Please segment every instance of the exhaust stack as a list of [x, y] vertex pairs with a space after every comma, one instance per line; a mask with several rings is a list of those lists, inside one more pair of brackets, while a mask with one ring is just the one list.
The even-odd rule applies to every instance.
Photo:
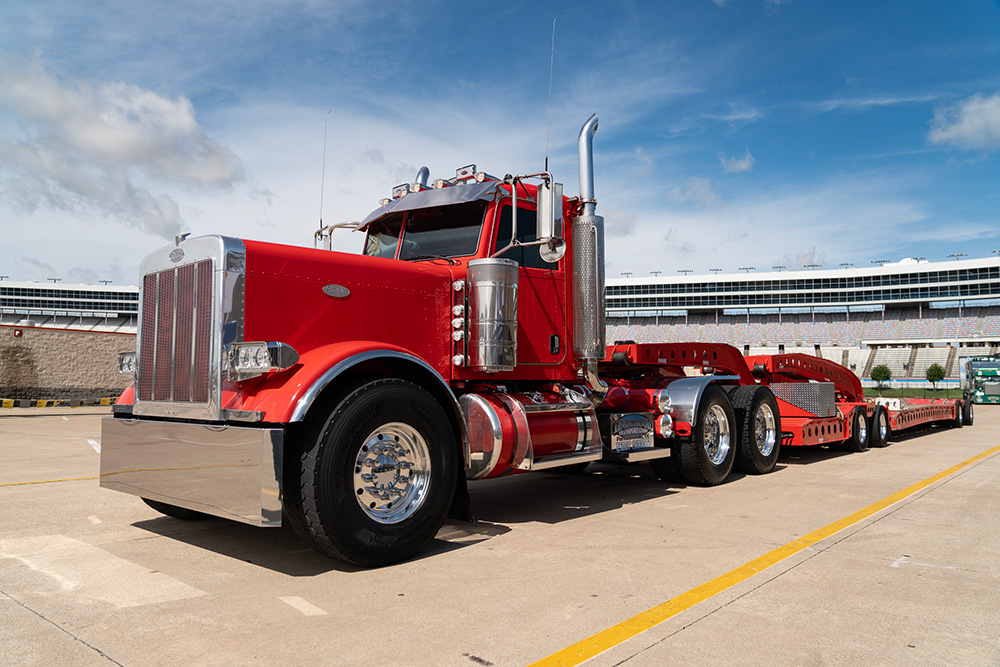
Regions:
[[597, 376], [595, 364], [606, 356], [605, 329], [605, 274], [604, 219], [595, 214], [596, 202], [594, 191], [593, 152], [593, 137], [598, 127], [598, 118], [594, 113], [581, 128], [578, 141], [580, 188], [580, 198], [583, 205], [582, 214], [574, 219], [572, 227], [573, 247], [573, 274], [572, 290], [573, 304], [573, 351], [577, 358], [583, 360], [587, 384], [593, 393], [591, 398], [595, 405], [601, 401], [608, 388]]

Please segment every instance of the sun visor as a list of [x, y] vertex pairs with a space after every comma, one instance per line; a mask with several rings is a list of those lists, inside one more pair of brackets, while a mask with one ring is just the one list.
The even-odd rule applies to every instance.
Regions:
[[363, 231], [367, 229], [368, 225], [391, 213], [462, 203], [485, 199], [489, 200], [494, 198], [501, 183], [496, 181], [487, 181], [482, 183], [478, 182], [437, 189], [430, 189], [408, 194], [400, 198], [391, 200], [386, 205], [375, 210], [362, 221], [358, 231]]

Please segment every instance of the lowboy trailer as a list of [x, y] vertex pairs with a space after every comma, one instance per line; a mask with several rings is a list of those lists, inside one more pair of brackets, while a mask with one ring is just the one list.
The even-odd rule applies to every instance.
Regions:
[[[426, 167], [360, 223], [330, 226], [316, 233], [324, 248], [303, 248], [218, 236], [180, 238], [142, 260], [137, 350], [120, 355], [120, 371], [135, 378], [103, 422], [100, 486], [135, 495], [166, 515], [193, 520], [213, 515], [264, 527], [288, 522], [321, 553], [368, 567], [409, 559], [433, 538], [447, 515], [470, 517], [467, 482], [540, 470], [577, 469], [593, 461], [649, 462], [657, 475], [704, 485], [720, 484], [735, 467], [752, 474], [771, 472], [783, 446], [841, 444], [856, 451], [887, 443], [889, 434], [915, 420], [958, 420], [962, 402], [923, 408], [865, 401], [858, 378], [838, 364], [800, 354], [744, 357], [732, 345], [604, 343], [604, 225], [595, 208], [592, 143], [598, 120], [592, 115], [579, 134], [580, 196], [568, 198], [549, 172], [497, 179], [470, 165], [430, 185]], [[330, 251], [329, 234], [344, 225], [364, 235], [362, 255]]]

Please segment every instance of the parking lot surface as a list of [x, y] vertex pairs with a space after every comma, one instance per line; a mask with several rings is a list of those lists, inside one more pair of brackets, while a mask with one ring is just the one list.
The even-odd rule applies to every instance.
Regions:
[[[447, 522], [429, 549], [414, 561], [375, 570], [355, 569], [314, 552], [288, 528], [262, 529], [221, 520], [186, 522], [162, 516], [137, 499], [98, 487], [100, 423], [108, 408], [39, 408], [0, 411], [0, 665], [461, 665], [578, 664], [581, 645], [593, 654], [587, 665], [1000, 664], [1000, 453], [1000, 408], [979, 405], [973, 428], [935, 428], [901, 436], [889, 447], [857, 454], [818, 449], [786, 449], [774, 474], [733, 478], [721, 487], [702, 488], [662, 483], [643, 465], [595, 464], [583, 475], [543, 472], [469, 485], [477, 523]], [[863, 512], [888, 497], [887, 506]], [[834, 524], [829, 535], [814, 532]]]

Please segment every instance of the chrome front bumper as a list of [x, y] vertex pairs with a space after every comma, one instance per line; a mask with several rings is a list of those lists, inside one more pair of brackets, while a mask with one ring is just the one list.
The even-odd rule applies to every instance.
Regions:
[[284, 429], [265, 429], [129, 419], [105, 418], [102, 423], [100, 486], [110, 489], [258, 526], [281, 526], [281, 486]]

